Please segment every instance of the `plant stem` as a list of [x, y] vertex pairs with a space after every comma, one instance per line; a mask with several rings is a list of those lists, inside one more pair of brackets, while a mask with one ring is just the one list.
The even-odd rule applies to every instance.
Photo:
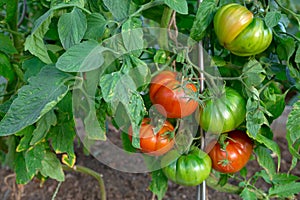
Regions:
[[[12, 32], [13, 33], [15, 32], [16, 33], [18, 32], [18, 0], [11, 0], [6, 6], [6, 11], [7, 15], [6, 17], [6, 21], [9, 27], [9, 28]], [[15, 46], [18, 52], [21, 52], [23, 49], [23, 45], [22, 36], [21, 38], [19, 34], [13, 34], [12, 34], [14, 46]]]
[[106, 200], [106, 193], [104, 181], [102, 177], [102, 175], [91, 169], [83, 166], [77, 165], [72, 168], [69, 167], [65, 165], [62, 166], [64, 170], [69, 171], [81, 172], [82, 173], [93, 176], [98, 182], [99, 184], [101, 195], [101, 200]]
[[172, 14], [173, 10], [170, 8], [166, 6], [164, 9], [163, 14], [161, 20], [160, 29], [161, 27], [160, 32], [158, 40], [159, 45], [161, 49], [166, 50], [168, 49], [168, 28], [167, 30]]

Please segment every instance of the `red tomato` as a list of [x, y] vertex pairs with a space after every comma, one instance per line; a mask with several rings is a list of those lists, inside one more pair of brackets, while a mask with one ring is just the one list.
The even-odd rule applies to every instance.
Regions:
[[228, 143], [225, 151], [221, 149], [220, 143], [213, 141], [209, 144], [207, 148], [208, 154], [212, 160], [212, 168], [219, 172], [226, 173], [233, 173], [237, 172], [243, 168], [249, 160], [252, 153], [253, 148], [253, 144], [251, 140], [245, 132], [236, 130], [228, 133], [228, 137], [224, 143]]
[[[164, 123], [159, 131], [155, 134], [153, 129], [155, 128], [149, 122], [152, 121], [148, 118], [144, 118], [141, 125], [139, 134], [140, 140], [140, 150], [144, 153], [146, 153], [150, 155], [159, 156], [164, 154], [170, 150], [174, 145], [174, 140], [170, 136], [170, 132], [174, 131], [174, 127], [173, 126], [170, 122], [166, 121]], [[130, 127], [129, 130], [129, 135], [131, 141], [132, 139], [132, 127]]]
[[152, 79], [150, 87], [150, 99], [152, 103], [161, 114], [169, 118], [182, 118], [190, 115], [196, 110], [198, 106], [198, 102], [192, 99], [191, 96], [195, 96], [197, 89], [194, 84], [190, 83], [185, 83], [187, 82], [182, 83], [176, 79], [178, 73], [170, 71], [163, 71]]

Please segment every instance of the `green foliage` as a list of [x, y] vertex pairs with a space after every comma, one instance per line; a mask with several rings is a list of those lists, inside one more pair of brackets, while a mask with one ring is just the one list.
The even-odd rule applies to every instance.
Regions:
[[167, 190], [168, 186], [168, 179], [164, 174], [162, 170], [161, 169], [159, 170], [154, 171], [150, 174], [152, 175], [152, 180], [150, 184], [149, 189], [156, 195], [159, 200], [162, 200]]
[[196, 18], [195, 19], [191, 30], [191, 34], [190, 37], [196, 41], [200, 41], [201, 40], [205, 37], [207, 28], [211, 23], [213, 19], [214, 14], [216, 7], [215, 1], [213, 0], [204, 0], [199, 6], [199, 7], [197, 10]]
[[167, 5], [171, 8], [177, 12], [181, 14], [188, 14], [188, 5], [186, 0], [164, 0], [164, 1], [166, 4]]
[[59, 19], [58, 24], [58, 31], [60, 40], [64, 48], [67, 49], [78, 43], [82, 40], [87, 28], [87, 22], [86, 17], [81, 10], [75, 7], [72, 11], [73, 12], [63, 14]]
[[10, 135], [15, 133], [32, 124], [36, 122], [45, 114], [49, 111], [65, 96], [68, 91], [68, 87], [64, 84], [70, 76], [59, 71], [52, 66], [47, 66], [36, 76], [29, 80], [29, 84], [25, 86], [18, 92], [18, 96], [13, 102], [8, 111], [0, 123], [0, 136]]
[[[133, 126], [133, 135], [138, 136], [141, 122], [144, 117], [152, 117], [153, 113], [149, 92], [151, 79], [162, 70], [169, 69], [177, 70], [182, 77], [180, 81], [187, 80], [194, 83], [199, 91], [202, 87], [214, 90], [194, 97], [201, 105], [213, 96], [217, 95], [221, 85], [232, 87], [246, 99], [246, 118], [237, 129], [245, 130], [255, 144], [254, 159], [262, 169], [249, 177], [248, 165], [236, 175], [220, 174], [212, 170], [210, 178], [217, 179], [214, 188], [218, 190], [237, 193], [244, 199], [251, 199], [291, 198], [300, 192], [299, 176], [292, 174], [292, 169], [296, 167], [300, 159], [300, 102], [297, 97], [300, 91], [300, 44], [299, 31], [300, 24], [299, 5], [298, 1], [272, 1], [204, 0], [198, 5], [196, 1], [178, 0], [154, 0], [150, 1], [124, 0], [102, 0], [35, 1], [28, 0], [23, 2], [0, 0], [1, 17], [0, 34], [0, 161], [10, 166], [16, 174], [16, 183], [25, 185], [36, 176], [48, 177], [60, 181], [64, 180], [64, 165], [73, 168], [76, 164], [76, 154], [73, 142], [78, 141], [75, 129], [79, 120], [86, 134], [83, 143], [87, 144], [107, 139], [109, 122], [122, 132], [123, 149], [129, 152], [137, 152], [140, 145], [139, 137], [134, 137], [132, 142], [128, 139], [127, 131], [129, 126]], [[233, 54], [218, 43], [212, 19], [220, 6], [233, 2], [244, 5], [263, 21], [264, 25], [272, 29], [273, 36], [271, 45], [262, 53], [247, 57], [241, 57]], [[270, 125], [281, 116], [287, 104], [293, 105], [286, 124], [286, 132], [287, 147], [292, 157], [290, 171], [283, 172], [280, 165], [283, 156], [279, 147], [274, 138]], [[160, 169], [151, 172], [152, 179], [149, 188], [159, 199], [163, 199], [168, 187], [168, 179]], [[203, 138], [192, 138], [191, 127], [182, 130], [183, 122], [175, 119], [171, 122], [176, 126], [174, 134], [184, 137], [188, 136], [193, 144], [199, 144]], [[194, 53], [195, 41], [203, 43], [205, 70], [199, 70], [198, 52]], [[148, 159], [147, 164], [149, 168], [159, 164], [160, 160]], [[266, 182], [266, 189], [257, 188], [255, 184], [259, 180]], [[24, 17], [18, 8], [25, 2], [27, 7]], [[193, 124], [198, 116], [192, 116], [187, 118]], [[189, 149], [189, 145], [184, 146], [185, 151]], [[178, 146], [180, 138], [176, 136]], [[230, 186], [230, 182], [239, 184]], [[199, 74], [204, 75], [199, 81]], [[204, 85], [199, 84], [204, 79]]]

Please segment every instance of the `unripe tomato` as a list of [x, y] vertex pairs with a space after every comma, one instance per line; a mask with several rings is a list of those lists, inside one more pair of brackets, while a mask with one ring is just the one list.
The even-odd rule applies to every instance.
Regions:
[[165, 175], [172, 181], [178, 184], [186, 186], [194, 186], [198, 185], [204, 181], [209, 175], [211, 171], [212, 162], [210, 158], [207, 154], [196, 147], [192, 147], [188, 153], [180, 155], [177, 150], [173, 150], [167, 153], [162, 159], [162, 169]]
[[210, 157], [212, 161], [212, 168], [219, 172], [226, 173], [234, 173], [239, 171], [246, 165], [249, 160], [253, 150], [253, 144], [251, 140], [245, 132], [236, 130], [228, 133], [228, 138], [224, 141], [225, 145], [227, 143], [225, 150], [223, 150], [218, 142], [214, 141], [207, 145], [207, 150]]
[[185, 81], [181, 82], [177, 80], [177, 73], [170, 71], [163, 71], [153, 78], [151, 82], [150, 89], [150, 99], [152, 103], [161, 114], [169, 118], [182, 118], [190, 115], [196, 110], [198, 106], [198, 102], [192, 99], [191, 97], [194, 96], [197, 91], [197, 89], [195, 85], [191, 83], [186, 83]]
[[[144, 118], [141, 125], [139, 134], [140, 142], [140, 151], [149, 155], [158, 156], [162, 155], [169, 151], [174, 145], [174, 141], [170, 133], [175, 130], [173, 126], [170, 122], [166, 121], [163, 124], [160, 130], [156, 133], [154, 133], [154, 128], [150, 123], [151, 120], [148, 118]], [[132, 127], [130, 127], [129, 130], [129, 137], [131, 141], [132, 139], [133, 132], [132, 131]]]
[[214, 97], [205, 102], [205, 104], [200, 110], [200, 120], [199, 122], [201, 127], [206, 131], [211, 133], [218, 134], [231, 131], [235, 129], [244, 121], [246, 114], [246, 101], [238, 92], [233, 89], [229, 87], [225, 87], [225, 91], [219, 96]]
[[268, 48], [271, 43], [272, 39], [272, 30], [265, 25], [263, 19], [253, 17], [253, 14], [245, 7], [241, 5], [235, 3], [231, 3], [224, 6], [220, 8], [217, 12], [214, 17], [214, 24], [215, 32], [220, 43], [223, 46], [229, 50], [234, 54], [240, 56], [249, 56], [258, 54], [262, 52]]

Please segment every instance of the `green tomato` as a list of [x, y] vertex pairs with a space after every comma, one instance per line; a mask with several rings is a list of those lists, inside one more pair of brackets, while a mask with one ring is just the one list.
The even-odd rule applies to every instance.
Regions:
[[219, 134], [231, 131], [235, 129], [244, 121], [246, 114], [246, 101], [238, 92], [231, 88], [225, 86], [225, 91], [221, 95], [217, 97], [210, 98], [200, 110], [200, 118], [199, 122], [201, 127], [206, 131], [215, 134]]
[[179, 154], [177, 150], [173, 150], [167, 153], [162, 159], [162, 169], [164, 173], [168, 178], [170, 180], [178, 184], [186, 186], [195, 186], [201, 184], [209, 175], [211, 171], [212, 166], [212, 162], [209, 156], [203, 151], [196, 147], [192, 147], [190, 151], [186, 154]]
[[235, 3], [231, 3], [224, 6], [220, 8], [217, 12], [214, 17], [214, 26], [216, 35], [221, 45], [230, 50], [234, 54], [240, 56], [249, 56], [258, 54], [264, 51], [268, 48], [271, 43], [272, 39], [272, 30], [265, 25], [263, 19], [253, 17], [253, 14], [245, 7], [241, 5]]

